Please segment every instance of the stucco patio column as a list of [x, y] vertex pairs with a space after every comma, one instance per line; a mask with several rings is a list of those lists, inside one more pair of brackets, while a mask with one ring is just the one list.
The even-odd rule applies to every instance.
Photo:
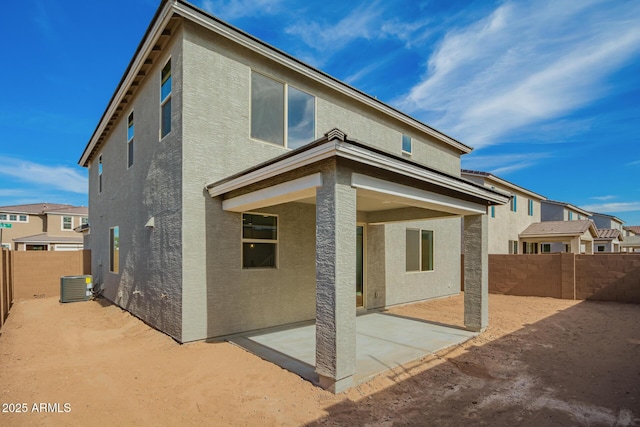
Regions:
[[467, 328], [473, 331], [483, 331], [488, 325], [488, 256], [487, 215], [481, 215], [464, 216], [464, 321]]
[[328, 172], [323, 172], [323, 185], [317, 189], [316, 200], [316, 371], [319, 375], [321, 386], [335, 393], [348, 389], [352, 384], [352, 377], [355, 372], [355, 348], [356, 340], [355, 325], [356, 319], [355, 294], [356, 264], [355, 260], [356, 246], [356, 190], [351, 187], [350, 174], [334, 169]]

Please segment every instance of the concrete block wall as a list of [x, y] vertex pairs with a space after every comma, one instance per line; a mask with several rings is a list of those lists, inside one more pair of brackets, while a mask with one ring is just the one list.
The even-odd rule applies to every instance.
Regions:
[[489, 293], [529, 296], [537, 296], [567, 299], [611, 301], [633, 303], [640, 303], [640, 254], [614, 254], [580, 255], [569, 253], [558, 253], [539, 255], [489, 255]]
[[598, 255], [577, 255], [575, 260], [576, 266], [576, 299], [587, 299], [592, 300], [640, 303], [640, 256], [631, 254], [602, 254]]
[[554, 254], [544, 255], [489, 255], [489, 292], [509, 295], [532, 296], [546, 296], [558, 298], [562, 298], [561, 258]]
[[81, 251], [35, 251], [13, 252], [13, 271], [14, 299], [27, 299], [37, 297], [46, 297], [59, 296], [60, 286], [60, 277], [91, 274], [90, 263], [91, 253], [88, 249]]

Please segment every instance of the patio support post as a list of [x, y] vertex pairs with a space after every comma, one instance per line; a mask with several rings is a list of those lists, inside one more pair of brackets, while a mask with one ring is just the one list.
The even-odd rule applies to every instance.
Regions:
[[487, 215], [480, 215], [464, 216], [464, 322], [467, 329], [478, 332], [483, 331], [488, 325], [488, 256]]
[[353, 376], [355, 372], [356, 318], [355, 290], [356, 266], [355, 258], [356, 248], [356, 190], [351, 186], [350, 173], [339, 171], [334, 162], [334, 169], [323, 173], [323, 185], [317, 189], [316, 200], [316, 369], [322, 387], [336, 393], [342, 392], [352, 386]]

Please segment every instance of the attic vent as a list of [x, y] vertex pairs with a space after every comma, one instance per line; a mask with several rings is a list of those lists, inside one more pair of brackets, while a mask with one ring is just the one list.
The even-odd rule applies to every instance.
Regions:
[[342, 131], [336, 128], [335, 128], [326, 133], [325, 135], [329, 141], [336, 139], [340, 141], [345, 142], [346, 141], [347, 135]]

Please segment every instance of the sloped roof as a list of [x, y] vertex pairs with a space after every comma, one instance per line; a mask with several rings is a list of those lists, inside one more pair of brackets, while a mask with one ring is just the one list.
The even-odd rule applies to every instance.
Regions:
[[0, 212], [5, 213], [27, 214], [36, 215], [42, 215], [46, 213], [64, 213], [82, 215], [88, 215], [88, 208], [81, 206], [75, 206], [67, 204], [43, 203], [4, 206], [0, 206]]
[[558, 201], [548, 200], [548, 199], [541, 202], [547, 204], [559, 205], [577, 212], [586, 216], [590, 216], [591, 212], [585, 210], [569, 203]]
[[22, 237], [13, 239], [14, 242], [19, 243], [76, 243], [83, 244], [83, 236], [52, 236], [47, 233], [42, 233], [35, 235]]
[[622, 234], [619, 230], [615, 229], [598, 229], [598, 239], [607, 239], [612, 240], [618, 238], [619, 240], [623, 240], [623, 238]]
[[626, 222], [621, 219], [613, 215], [606, 214], [594, 212], [592, 212], [590, 216], [595, 216], [607, 218], [611, 219], [619, 223], [619, 224], [623, 224]]
[[117, 110], [123, 101], [128, 102], [134, 79], [145, 74], [144, 67], [151, 67], [144, 62], [154, 50], [161, 47], [157, 42], [163, 37], [164, 31], [174, 17], [180, 17], [212, 31], [232, 43], [248, 49], [258, 56], [271, 60], [322, 85], [340, 93], [420, 131], [460, 151], [461, 154], [472, 152], [471, 147], [427, 125], [403, 112], [308, 64], [227, 23], [184, 0], [162, 0], [149, 26], [107, 106], [78, 163], [86, 168], [104, 139], [111, 132], [109, 124], [117, 119]]
[[625, 226], [624, 229], [629, 230], [635, 234], [639, 236], [640, 236], [640, 226]]
[[504, 186], [508, 188], [512, 188], [516, 190], [526, 194], [530, 196], [545, 201], [546, 197], [524, 188], [511, 182], [492, 174], [488, 172], [478, 171], [474, 170], [462, 169], [461, 174], [463, 178], [467, 175], [468, 176], [478, 176], [495, 181], [496, 183]]
[[554, 236], [580, 236], [590, 229], [593, 237], [597, 237], [598, 233], [597, 229], [591, 220], [576, 220], [574, 221], [547, 221], [530, 224], [525, 230], [518, 235], [521, 237], [531, 237]]

